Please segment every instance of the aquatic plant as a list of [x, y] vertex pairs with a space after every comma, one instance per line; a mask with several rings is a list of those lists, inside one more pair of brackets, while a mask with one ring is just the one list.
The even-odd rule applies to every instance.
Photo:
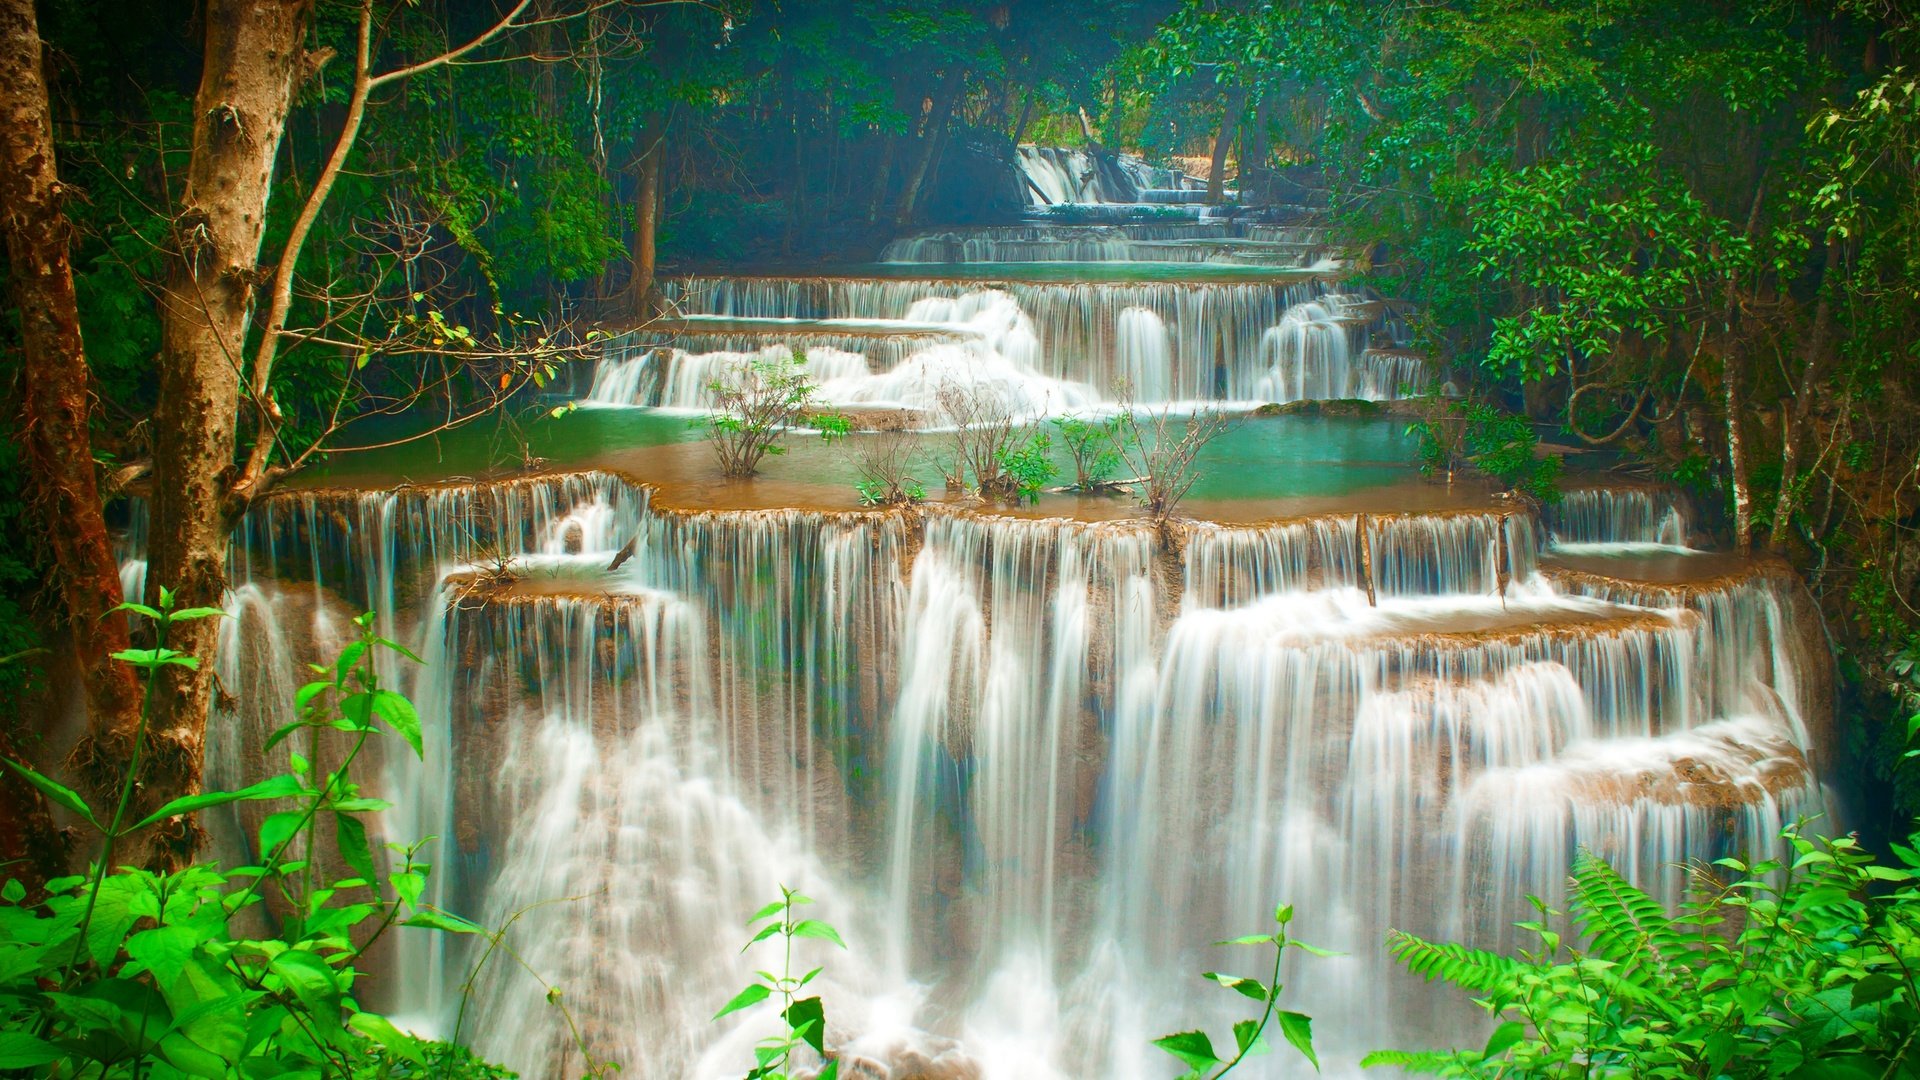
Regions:
[[843, 415], [812, 412], [818, 390], [806, 368], [805, 355], [796, 349], [790, 358], [754, 358], [712, 381], [708, 387], [713, 399], [713, 411], [693, 424], [705, 430], [718, 458], [723, 475], [734, 479], [754, 475], [765, 456], [784, 454], [785, 448], [777, 441], [790, 429], [809, 422], [828, 440], [847, 434], [848, 424]]

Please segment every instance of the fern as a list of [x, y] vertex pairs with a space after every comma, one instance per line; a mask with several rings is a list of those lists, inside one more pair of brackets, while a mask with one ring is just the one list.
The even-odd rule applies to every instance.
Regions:
[[1466, 990], [1487, 993], [1512, 986], [1515, 977], [1526, 965], [1519, 961], [1499, 954], [1454, 943], [1432, 943], [1407, 932], [1395, 930], [1388, 934], [1388, 952], [1411, 972], [1428, 980], [1440, 979]]
[[1692, 943], [1677, 929], [1662, 906], [1619, 874], [1607, 861], [1584, 849], [1577, 855], [1570, 881], [1572, 893], [1572, 914], [1579, 929], [1589, 940], [1589, 955], [1618, 965], [1623, 979], [1640, 983], [1648, 973], [1657, 977], [1665, 989], [1672, 986], [1676, 967], [1685, 964], [1690, 957]]

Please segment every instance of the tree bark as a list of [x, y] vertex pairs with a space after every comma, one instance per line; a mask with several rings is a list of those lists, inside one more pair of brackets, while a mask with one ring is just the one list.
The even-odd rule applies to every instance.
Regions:
[[1842, 245], [1829, 239], [1819, 286], [1814, 318], [1802, 350], [1802, 371], [1791, 411], [1783, 419], [1780, 485], [1768, 542], [1770, 550], [1782, 551], [1790, 532], [1791, 517], [1794, 510], [1799, 455], [1805, 431], [1809, 421], [1819, 378], [1830, 342], [1833, 328], [1832, 282], [1839, 267]]
[[1238, 119], [1245, 106], [1246, 92], [1240, 89], [1235, 89], [1229, 93], [1213, 143], [1207, 190], [1207, 203], [1217, 205], [1223, 203], [1225, 198], [1224, 178], [1228, 153], [1238, 129]]
[[[234, 477], [242, 362], [260, 274], [261, 244], [278, 152], [297, 89], [315, 62], [302, 45], [311, 10], [309, 0], [209, 0], [205, 9], [202, 78], [196, 95], [191, 155], [174, 230], [174, 255], [160, 299], [162, 326], [158, 372], [159, 396], [154, 419], [154, 485], [149, 590], [170, 586], [184, 605], [220, 606], [225, 585], [225, 556], [236, 506], [228, 488]], [[158, 692], [153, 726], [155, 782], [171, 796], [197, 788], [218, 620], [195, 620], [175, 627], [172, 646], [203, 659], [197, 671], [171, 667]]]
[[1741, 428], [1741, 412], [1743, 405], [1739, 382], [1740, 373], [1737, 360], [1730, 355], [1725, 359], [1724, 384], [1729, 472], [1732, 491], [1735, 549], [1741, 555], [1750, 554], [1752, 547], [1752, 505], [1745, 448]]
[[0, 0], [0, 207], [0, 228], [5, 234], [13, 302], [19, 312], [24, 363], [21, 373], [22, 410], [18, 430], [25, 469], [35, 480], [32, 510], [50, 548], [65, 633], [85, 685], [90, 725], [95, 731], [130, 730], [137, 716], [138, 688], [131, 669], [110, 657], [129, 644], [126, 618], [109, 614], [122, 598], [118, 567], [105, 525], [90, 439], [91, 377], [82, 342], [68, 240], [72, 229], [63, 209], [33, 0]]
[[[83, 348], [70, 256], [71, 227], [63, 209], [34, 0], [0, 0], [0, 230], [6, 238], [11, 299], [19, 314], [23, 362], [20, 372], [21, 409], [16, 431], [26, 472], [35, 480], [29, 509], [48, 546], [59, 604], [52, 640], [67, 651], [83, 687], [88, 723], [87, 743], [119, 745], [132, 736], [138, 717], [139, 689], [131, 668], [111, 656], [129, 645], [128, 620], [112, 611], [122, 598], [118, 568], [105, 524], [90, 439], [91, 374]], [[58, 839], [41, 796], [11, 772], [0, 783], [0, 863], [50, 873], [59, 857]], [[97, 806], [112, 789], [95, 770], [76, 768], [82, 787]], [[20, 760], [7, 730], [0, 729], [0, 754]]]
[[632, 253], [631, 292], [636, 313], [643, 319], [651, 316], [657, 307], [656, 270], [661, 169], [664, 152], [664, 129], [658, 118], [654, 117], [643, 124], [639, 133], [638, 175], [634, 200], [634, 245]]

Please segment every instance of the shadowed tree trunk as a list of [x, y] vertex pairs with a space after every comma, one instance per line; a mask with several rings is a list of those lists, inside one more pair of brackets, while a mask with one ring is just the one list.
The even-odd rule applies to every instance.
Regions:
[[1238, 130], [1238, 121], [1246, 101], [1246, 91], [1237, 88], [1229, 92], [1213, 143], [1206, 198], [1209, 204], [1218, 205], [1224, 202], [1224, 179], [1229, 149]]
[[[278, 151], [297, 89], [327, 54], [310, 55], [303, 46], [311, 5], [299, 0], [210, 0], [206, 6], [202, 76], [195, 102], [191, 157], [174, 225], [172, 265], [160, 297], [162, 322], [158, 401], [154, 421], [154, 487], [149, 583], [173, 587], [183, 605], [220, 606], [225, 585], [225, 555], [237, 507], [229, 492], [235, 474], [236, 428], [243, 384], [241, 374], [257, 286], [265, 282], [258, 262]], [[204, 660], [197, 672], [174, 667], [160, 689], [153, 748], [156, 785], [173, 794], [196, 789], [213, 666]], [[172, 647], [210, 660], [214, 652], [218, 619], [186, 622], [176, 628]]]
[[643, 121], [638, 135], [637, 180], [634, 201], [634, 239], [631, 290], [636, 315], [646, 318], [656, 311], [658, 298], [656, 283], [658, 221], [660, 204], [660, 185], [665, 136], [664, 125], [657, 115]]
[[[18, 431], [24, 465], [32, 479], [32, 510], [52, 556], [53, 584], [61, 599], [59, 640], [72, 651], [74, 668], [83, 678], [91, 730], [97, 738], [129, 734], [137, 717], [138, 688], [131, 669], [110, 656], [129, 645], [126, 618], [108, 613], [120, 602], [120, 578], [104, 521], [90, 439], [91, 375], [83, 349], [68, 243], [71, 227], [63, 209], [41, 60], [41, 44], [32, 0], [0, 0], [0, 208], [8, 255], [11, 299], [19, 312], [23, 363], [20, 373], [21, 410]], [[0, 860], [21, 855], [7, 846], [16, 836], [10, 827], [0, 839]], [[3, 805], [0, 816], [26, 822], [13, 805]]]
[[1788, 536], [1795, 507], [1800, 453], [1833, 329], [1833, 281], [1839, 269], [1841, 244], [1829, 238], [1814, 317], [1802, 351], [1802, 372], [1791, 409], [1783, 422], [1780, 484], [1768, 545], [1771, 550], [1782, 551]]
[[944, 76], [933, 96], [895, 208], [894, 219], [897, 226], [910, 224], [923, 186], [941, 142], [941, 137], [965, 81], [964, 71], [955, 69]]
[[1730, 356], [1725, 359], [1724, 384], [1729, 474], [1731, 478], [1735, 549], [1742, 555], [1750, 554], [1752, 546], [1752, 501], [1748, 478], [1748, 463], [1741, 425], [1743, 404], [1738, 361]]

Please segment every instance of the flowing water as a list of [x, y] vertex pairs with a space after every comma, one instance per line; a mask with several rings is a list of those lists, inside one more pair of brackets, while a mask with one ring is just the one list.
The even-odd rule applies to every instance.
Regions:
[[[1208, 942], [1267, 928], [1276, 902], [1294, 904], [1300, 936], [1344, 955], [1289, 963], [1291, 1006], [1311, 1013], [1329, 1074], [1348, 1075], [1365, 1049], [1484, 1039], [1471, 1008], [1396, 971], [1381, 947], [1387, 927], [1507, 946], [1530, 893], [1556, 899], [1574, 851], [1589, 846], [1667, 897], [1681, 886], [1676, 863], [1755, 849], [1795, 817], [1827, 810], [1821, 776], [1833, 741], [1819, 618], [1789, 570], [1699, 551], [1683, 504], [1656, 488], [1578, 485], [1545, 513], [1413, 476], [1399, 420], [1253, 419], [1212, 449], [1188, 519], [1162, 534], [1113, 503], [1055, 495], [1017, 513], [937, 501], [908, 511], [854, 509], [837, 450], [798, 442], [753, 485], [723, 486], [673, 410], [698, 409], [715, 375], [758, 354], [798, 348], [832, 400], [929, 409], [943, 381], [993, 379], [1035, 416], [1109, 404], [1122, 378], [1141, 402], [1390, 398], [1424, 378], [1383, 307], [1324, 279], [1184, 277], [1178, 264], [1127, 277], [707, 277], [678, 287], [686, 319], [625, 339], [592, 372], [589, 409], [536, 432], [544, 469], [495, 473], [447, 448], [400, 469], [413, 483], [340, 474], [258, 505], [237, 532], [223, 680], [248, 706], [210, 726], [209, 780], [244, 781], [303, 661], [337, 645], [363, 609], [428, 661], [383, 670], [419, 702], [427, 759], [385, 758], [386, 839], [434, 837], [432, 901], [507, 931], [514, 954], [483, 959], [468, 939], [409, 931], [381, 958], [368, 997], [423, 1031], [455, 1035], [533, 1079], [578, 1074], [577, 1037], [633, 1078], [741, 1075], [766, 1018], [707, 1020], [769, 957], [741, 957], [742, 921], [786, 883], [811, 895], [851, 948], [802, 942], [797, 965], [816, 965], [843, 1076], [1161, 1078], [1175, 1068], [1148, 1040], [1199, 1023], [1223, 1033], [1238, 1001], [1195, 973], [1259, 967]], [[957, 236], [942, 244], [1069, 248], [1154, 240], [1047, 234]], [[1249, 1065], [1249, 1075], [1297, 1075], [1279, 1053]], [[244, 845], [238, 819], [218, 819], [215, 833]]]

